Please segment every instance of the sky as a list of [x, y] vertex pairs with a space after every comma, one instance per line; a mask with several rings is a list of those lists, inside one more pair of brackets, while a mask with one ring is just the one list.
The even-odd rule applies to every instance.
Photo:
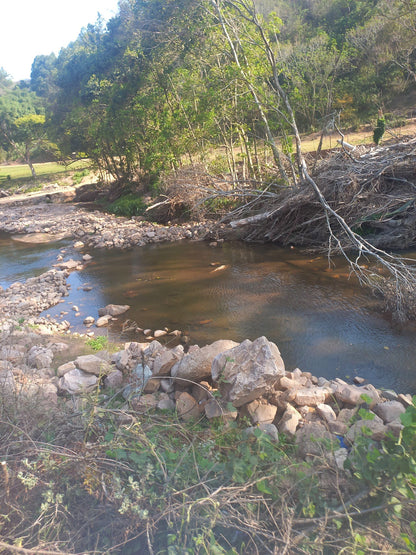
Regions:
[[11, 77], [15, 81], [30, 78], [31, 66], [34, 58], [38, 55], [47, 55], [53, 52], [57, 55], [61, 48], [66, 46], [77, 38], [81, 29], [91, 23], [95, 23], [99, 12], [106, 21], [118, 12], [118, 0], [0, 0], [0, 65]]

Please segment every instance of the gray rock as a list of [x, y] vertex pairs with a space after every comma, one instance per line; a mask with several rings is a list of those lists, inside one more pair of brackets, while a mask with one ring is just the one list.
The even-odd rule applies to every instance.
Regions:
[[41, 368], [49, 367], [52, 362], [54, 354], [52, 350], [47, 348], [43, 346], [34, 346], [29, 350], [28, 357], [28, 362], [29, 366], [40, 369]]
[[83, 321], [84, 324], [86, 325], [90, 325], [94, 324], [95, 320], [95, 318], [91, 316], [86, 317]]
[[110, 304], [102, 308], [101, 307], [98, 311], [99, 316], [101, 317], [102, 316], [109, 315], [113, 317], [118, 316], [124, 313], [130, 309], [130, 305], [118, 305]]
[[59, 381], [59, 389], [68, 393], [76, 395], [89, 392], [95, 389], [98, 383], [98, 379], [96, 375], [82, 371], [78, 367], [66, 373]]
[[145, 387], [149, 380], [152, 376], [152, 372], [150, 368], [146, 365], [138, 364], [135, 368], [132, 373], [132, 382], [129, 386], [124, 389], [123, 394], [124, 399], [132, 399], [140, 397], [144, 392]]
[[368, 433], [369, 437], [374, 440], [381, 441], [385, 436], [387, 431], [387, 427], [383, 423], [378, 420], [374, 419], [375, 420], [360, 420], [353, 424], [345, 436], [346, 441], [351, 445], [356, 441], [357, 437], [361, 436]]
[[179, 361], [184, 355], [183, 345], [179, 345], [173, 349], [164, 351], [160, 354], [154, 359], [153, 366], [152, 370], [154, 375], [160, 376], [169, 374], [171, 369], [175, 363]]
[[113, 360], [117, 368], [122, 371], [126, 371], [130, 369], [130, 363], [131, 359], [130, 356], [130, 352], [127, 350], [123, 350], [118, 352], [114, 354]]
[[279, 439], [277, 427], [272, 424], [259, 424], [258, 426], [254, 426], [246, 428], [244, 431], [245, 434], [250, 436], [251, 435], [256, 435], [256, 433], [259, 430], [264, 433], [270, 437], [272, 441], [277, 442], [278, 442]]
[[95, 355], [83, 355], [76, 358], [74, 362], [77, 368], [87, 373], [97, 375], [95, 376], [100, 376], [109, 374], [113, 369], [111, 365], [106, 361], [99, 357]]
[[216, 356], [212, 364], [212, 376], [214, 381], [219, 383], [219, 389], [224, 399], [232, 402], [235, 407], [239, 407], [255, 399], [272, 390], [275, 383], [285, 372], [284, 364], [277, 346], [264, 337], [260, 337], [254, 341], [246, 340], [239, 345]]
[[339, 447], [339, 442], [335, 435], [330, 432], [321, 423], [310, 423], [306, 424], [296, 432], [295, 442], [298, 447], [298, 452], [300, 457], [305, 458], [309, 456], [320, 456], [326, 459], [334, 457], [332, 454], [335, 449]]
[[201, 348], [197, 348], [192, 350], [179, 361], [172, 366], [171, 371], [171, 375], [175, 377], [196, 381], [200, 381], [211, 376], [211, 366], [216, 356], [225, 351], [227, 351], [238, 344], [232, 341], [224, 340], [220, 340]]
[[13, 373], [10, 369], [0, 370], [0, 403], [4, 401], [4, 397], [9, 397], [15, 394], [16, 389], [16, 385]]
[[115, 370], [117, 371], [112, 372], [105, 377], [104, 382], [104, 386], [107, 388], [113, 389], [117, 389], [121, 387], [123, 383], [123, 373], [119, 370]]
[[52, 350], [53, 353], [61, 353], [66, 351], [69, 349], [69, 345], [67, 343], [61, 342], [53, 342], [55, 343], [48, 344], [48, 346], [47, 347]]
[[166, 397], [161, 398], [158, 402], [156, 407], [160, 410], [167, 410], [174, 411], [176, 406], [174, 401], [172, 400], [166, 395]]
[[162, 390], [162, 391], [166, 393], [170, 393], [174, 391], [174, 387], [173, 380], [167, 378], [165, 379], [161, 379], [160, 382], [160, 387]]
[[400, 418], [398, 418], [394, 420], [388, 423], [387, 422], [387, 427], [388, 431], [392, 433], [394, 437], [399, 437], [400, 435], [401, 429], [402, 431], [404, 427], [401, 422]]
[[333, 453], [336, 465], [340, 470], [344, 470], [344, 464], [348, 456], [348, 450], [345, 448], [341, 448], [336, 450]]
[[384, 423], [389, 423], [399, 418], [401, 414], [405, 412], [404, 406], [398, 401], [386, 401], [386, 402], [378, 404], [373, 409], [375, 413], [382, 419]]

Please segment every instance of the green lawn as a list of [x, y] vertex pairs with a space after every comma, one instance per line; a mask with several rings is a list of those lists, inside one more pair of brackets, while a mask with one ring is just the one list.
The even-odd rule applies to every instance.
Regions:
[[37, 176], [36, 181], [32, 178], [30, 169], [28, 165], [0, 165], [0, 187], [12, 191], [16, 190], [17, 188], [26, 190], [39, 188], [44, 184], [52, 182], [59, 182], [66, 178], [72, 178], [74, 184], [91, 169], [91, 164], [90, 160], [79, 160], [66, 167], [62, 164], [56, 162], [42, 163], [38, 163], [34, 164]]

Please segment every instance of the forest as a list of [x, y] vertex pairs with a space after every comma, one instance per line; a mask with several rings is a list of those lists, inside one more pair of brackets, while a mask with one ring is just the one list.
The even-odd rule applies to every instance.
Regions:
[[42, 152], [59, 159], [84, 156], [91, 158], [100, 170], [109, 174], [120, 183], [137, 182], [158, 183], [162, 175], [182, 167], [202, 165], [205, 171], [215, 174], [227, 174], [233, 182], [249, 179], [262, 183], [270, 174], [271, 165], [277, 167], [280, 183], [296, 182], [300, 168], [284, 169], [295, 158], [296, 138], [292, 128], [294, 120], [300, 133], [356, 128], [364, 123], [375, 126], [380, 112], [389, 124], [396, 125], [412, 110], [410, 99], [416, 84], [416, 8], [414, 0], [243, 0], [120, 0], [118, 14], [106, 24], [99, 20], [81, 31], [80, 36], [56, 55], [38, 55], [33, 62], [30, 82], [12, 83], [3, 69], [0, 75], [0, 155], [3, 160], [17, 157], [28, 162]]

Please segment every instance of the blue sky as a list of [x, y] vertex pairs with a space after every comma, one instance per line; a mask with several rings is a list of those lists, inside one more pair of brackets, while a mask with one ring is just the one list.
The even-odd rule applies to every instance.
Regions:
[[0, 20], [1, 24], [0, 39], [0, 64], [14, 80], [30, 78], [31, 65], [35, 56], [42, 54], [58, 53], [61, 48], [76, 39], [81, 29], [91, 23], [96, 23], [98, 12], [107, 20], [117, 13], [118, 0], [0, 0]]

